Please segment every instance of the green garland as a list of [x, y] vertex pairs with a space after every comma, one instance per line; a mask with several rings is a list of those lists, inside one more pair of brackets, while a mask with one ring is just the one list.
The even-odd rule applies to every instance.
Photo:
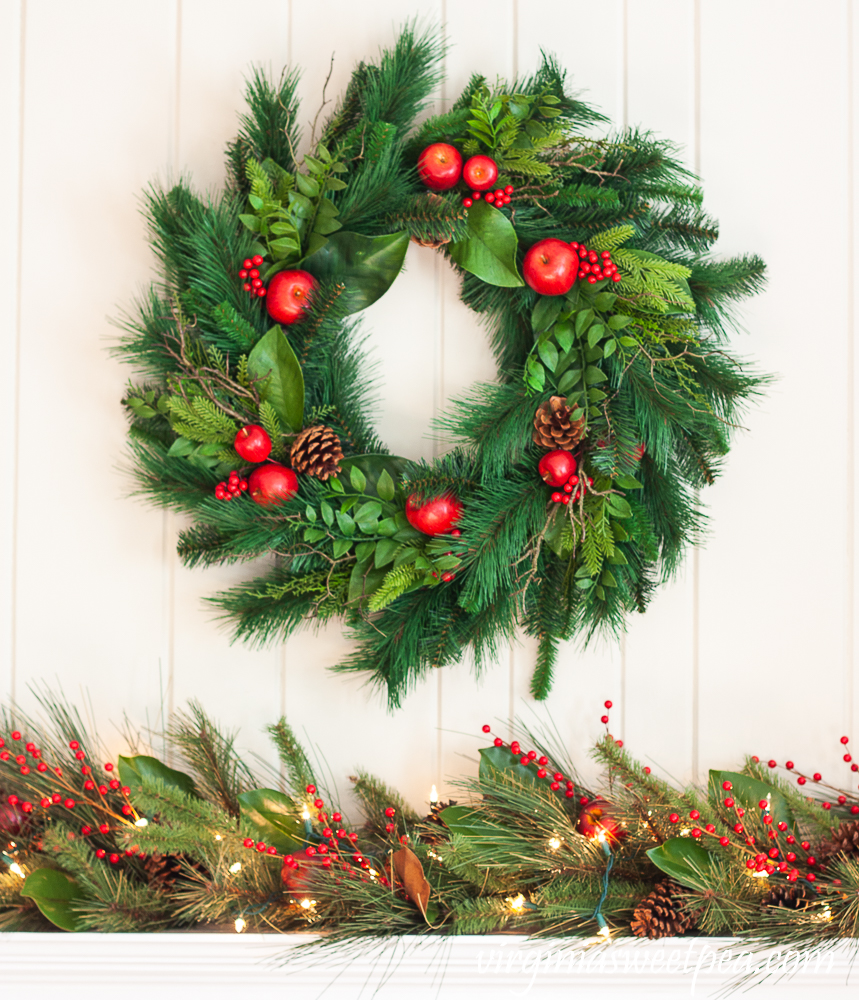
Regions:
[[158, 737], [169, 749], [172, 767], [139, 749], [108, 763], [98, 739], [88, 735], [77, 712], [47, 695], [40, 699], [48, 725], [5, 713], [0, 718], [0, 930], [147, 931], [208, 925], [219, 930], [318, 930], [326, 943], [405, 934], [484, 934], [507, 931], [574, 940], [695, 934], [743, 938], [753, 948], [773, 945], [824, 948], [859, 935], [859, 799], [786, 762], [782, 776], [752, 756], [738, 772], [712, 771], [706, 788], [677, 789], [637, 762], [607, 732], [591, 751], [606, 773], [600, 788], [581, 779], [562, 748], [524, 729], [512, 743], [488, 735], [477, 775], [457, 781], [461, 803], [434, 803], [424, 818], [381, 781], [365, 772], [352, 779], [362, 816], [350, 823], [283, 718], [269, 727], [287, 779], [268, 774], [262, 782], [235, 749], [234, 735], [223, 732], [195, 703]]
[[[137, 479], [149, 499], [191, 517], [177, 548], [187, 566], [203, 566], [277, 555], [271, 572], [212, 599], [237, 636], [255, 643], [285, 638], [304, 621], [344, 617], [357, 649], [338, 669], [367, 672], [386, 689], [392, 707], [428, 669], [456, 662], [470, 645], [479, 668], [519, 626], [540, 642], [532, 694], [543, 699], [551, 686], [559, 639], [623, 630], [626, 612], [643, 611], [656, 584], [673, 574], [704, 523], [697, 489], [714, 481], [741, 408], [765, 381], [725, 350], [730, 304], [761, 286], [764, 264], [753, 256], [716, 261], [710, 254], [717, 228], [701, 209], [701, 192], [669, 143], [635, 129], [589, 139], [601, 116], [568, 94], [562, 70], [548, 57], [532, 77], [493, 84], [476, 75], [447, 112], [415, 124], [438, 80], [442, 48], [436, 38], [407, 29], [376, 64], [359, 64], [337, 109], [299, 161], [294, 73], [274, 84], [256, 72], [247, 87], [248, 111], [228, 152], [228, 187], [215, 199], [200, 198], [186, 183], [147, 192], [147, 214], [163, 277], [128, 318], [119, 352], [143, 378], [125, 394]], [[454, 445], [445, 456], [426, 464], [389, 455], [368, 421], [370, 386], [354, 315], [385, 292], [401, 269], [409, 239], [438, 248], [462, 277], [462, 298], [489, 329], [498, 367], [497, 380], [476, 386], [438, 424]], [[438, 142], [494, 160], [507, 198], [472, 200], [466, 187], [428, 193], [416, 169], [421, 150]], [[239, 491], [252, 465], [235, 452], [234, 437], [244, 425], [263, 427], [272, 444], [270, 460], [299, 469], [297, 496], [263, 506]], [[589, 254], [568, 294], [539, 295], [521, 276], [526, 251], [544, 239], [560, 239]], [[559, 407], [564, 449], [577, 461], [579, 485], [553, 498], [537, 470], [550, 445], [535, 442], [535, 414]], [[265, 285], [294, 269], [314, 277], [310, 308], [287, 326], [271, 324]], [[406, 508], [449, 503], [447, 529], [435, 537], [415, 528]]]

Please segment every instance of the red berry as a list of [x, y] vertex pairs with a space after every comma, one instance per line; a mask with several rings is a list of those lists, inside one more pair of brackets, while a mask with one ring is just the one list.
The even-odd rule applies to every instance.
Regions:
[[700, 816], [700, 812], [696, 809], [690, 810], [689, 817], [690, 819], [697, 820]]
[[561, 784], [557, 781], [553, 781], [550, 785], [551, 790], [555, 791], [559, 790]]
[[395, 814], [395, 808], [388, 806], [384, 811], [384, 815], [389, 818], [392, 818]]
[[243, 289], [247, 292], [251, 292], [252, 290], [252, 286], [250, 283], [246, 282], [243, 285]]
[[849, 738], [847, 736], [843, 736], [840, 738], [840, 742], [845, 745], [849, 742]]
[[499, 747], [503, 745], [503, 741], [501, 738], [497, 737], [494, 740], [494, 746]]
[[606, 724], [608, 723], [609, 719], [610, 718], [606, 715], [602, 715], [600, 719], [601, 723]]
[[722, 786], [722, 788], [726, 791], [730, 791], [732, 788], [732, 783], [729, 781], [723, 781]]
[[455, 579], [455, 574], [451, 572], [447, 571], [443, 573], [441, 578], [443, 582], [450, 582]]
[[261, 297], [265, 297], [267, 293], [267, 290], [263, 287], [259, 287], [256, 291], [257, 296], [261, 298]]
[[314, 800], [314, 804], [315, 808], [320, 809], [324, 806], [324, 801], [320, 798], [318, 798]]
[[853, 759], [852, 758], [851, 754], [848, 753], [843, 755], [843, 759], [845, 762], [849, 762]]
[[539, 778], [545, 778], [547, 774], [545, 768], [542, 768], [538, 769], [537, 774]]
[[785, 768], [789, 770], [792, 770], [794, 766], [794, 762], [793, 762], [789, 760], [785, 762]]
[[109, 763], [105, 763], [104, 767], [105, 771], [109, 772], [114, 770], [114, 765], [115, 764], [107, 762]]
[[797, 782], [800, 785], [804, 785], [806, 782], [806, 778], [802, 776], [798, 777]]
[[97, 849], [95, 853], [97, 858], [102, 859], [105, 857], [106, 853], [105, 849], [100, 848], [98, 849]]
[[513, 185], [508, 185], [504, 188], [504, 193], [507, 195], [511, 195], [514, 193], [514, 189]]
[[474, 201], [470, 198], [464, 198], [462, 202], [462, 205], [467, 208], [473, 207], [472, 206]]
[[253, 260], [250, 258], [248, 258], [243, 261], [243, 268], [250, 270], [253, 266]]
[[680, 818], [677, 813], [671, 813], [669, 817], [669, 823], [675, 824], [679, 822]]
[[491, 191], [485, 195], [485, 199], [486, 203], [493, 204], [495, 200], [494, 195]]
[[474, 200], [479, 200], [481, 197], [481, 192], [477, 191], [472, 191], [470, 197]]
[[240, 269], [238, 273], [238, 277], [243, 280], [248, 278], [248, 271], [245, 269]]
[[258, 255], [254, 255], [251, 261], [254, 267], [259, 267], [264, 262], [264, 258], [260, 255], [256, 254]]
[[765, 799], [761, 799], [758, 804], [760, 809], [767, 809], [769, 805], [768, 801]]
[[612, 709], [613, 705], [612, 701], [608, 700], [607, 699], [604, 703], [604, 707], [607, 709]]
[[622, 280], [620, 275], [617, 273], [613, 273], [612, 276], [611, 280], [614, 282], [618, 282]]
[[728, 845], [730, 842], [728, 837], [726, 836], [722, 836], [719, 841], [720, 845], [724, 847]]
[[822, 777], [822, 776], [819, 772], [815, 772], [813, 775], [813, 780], [816, 782], [820, 782]]

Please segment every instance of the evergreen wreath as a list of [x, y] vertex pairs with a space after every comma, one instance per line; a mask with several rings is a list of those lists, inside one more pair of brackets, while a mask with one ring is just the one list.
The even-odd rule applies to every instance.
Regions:
[[195, 703], [172, 719], [161, 745], [170, 747], [172, 768], [136, 737], [128, 756], [109, 757], [73, 707], [44, 690], [39, 697], [46, 723], [0, 710], [0, 930], [134, 932], [196, 927], [225, 931], [319, 931], [318, 946], [349, 945], [366, 950], [369, 940], [401, 935], [521, 933], [573, 942], [635, 936], [653, 939], [686, 934], [739, 937], [753, 950], [774, 946], [823, 950], [859, 938], [859, 796], [799, 764], [748, 757], [739, 771], [712, 770], [705, 787], [676, 788], [637, 761], [608, 731], [610, 702], [605, 702], [605, 731], [592, 750], [606, 774], [599, 784], [581, 778], [558, 740], [518, 727], [508, 742], [486, 725], [477, 773], [453, 782], [459, 803], [430, 801], [429, 813], [417, 812], [381, 779], [360, 771], [352, 780], [361, 815], [351, 821], [283, 717], [268, 728], [284, 768], [260, 778], [226, 732]]
[[[765, 381], [726, 349], [730, 304], [762, 286], [764, 266], [755, 255], [716, 261], [710, 254], [718, 230], [701, 208], [702, 192], [670, 143], [634, 129], [592, 139], [605, 118], [569, 94], [562, 69], [548, 56], [532, 76], [507, 84], [475, 76], [447, 112], [416, 123], [440, 77], [441, 43], [408, 27], [376, 63], [359, 64], [337, 108], [299, 158], [295, 72], [275, 82], [254, 71], [238, 136], [229, 147], [227, 189], [211, 200], [196, 195], [186, 182], [147, 191], [146, 210], [162, 277], [128, 318], [119, 351], [141, 377], [125, 394], [137, 480], [150, 500], [190, 516], [193, 524], [179, 535], [178, 554], [190, 567], [276, 556], [270, 572], [211, 599], [239, 638], [259, 643], [286, 637], [304, 621], [344, 617], [357, 649], [337, 670], [369, 672], [394, 705], [427, 670], [457, 661], [470, 645], [478, 668], [520, 627], [540, 642], [531, 692], [540, 699], [549, 692], [560, 639], [623, 631], [626, 612], [644, 610], [657, 583], [673, 575], [704, 522], [697, 489], [714, 481], [742, 407]], [[462, 277], [462, 298], [489, 329], [499, 371], [495, 381], [476, 386], [437, 423], [453, 447], [433, 462], [391, 456], [370, 426], [370, 386], [355, 315], [389, 289], [402, 267], [409, 239], [442, 253]]]

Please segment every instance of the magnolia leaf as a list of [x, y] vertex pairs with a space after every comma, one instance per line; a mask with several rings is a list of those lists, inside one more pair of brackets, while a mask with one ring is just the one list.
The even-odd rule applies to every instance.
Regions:
[[468, 210], [468, 235], [465, 239], [449, 243], [450, 258], [461, 267], [491, 285], [506, 287], [517, 287], [525, 284], [518, 273], [516, 262], [518, 240], [512, 222], [497, 209], [483, 201], [479, 201]]
[[700, 884], [702, 878], [706, 878], [712, 859], [712, 855], [693, 839], [684, 837], [676, 837], [668, 840], [658, 847], [650, 849], [646, 852], [651, 861], [662, 871], [684, 885], [695, 887]]
[[297, 813], [296, 805], [290, 797], [276, 790], [263, 788], [241, 793], [238, 798], [242, 816], [256, 828], [262, 841], [268, 845], [277, 847], [282, 853], [290, 853], [303, 847], [308, 839], [304, 823]]
[[427, 907], [430, 898], [431, 888], [425, 877], [420, 860], [410, 848], [404, 846], [392, 853], [390, 858], [393, 871], [403, 886], [407, 894], [417, 905], [426, 921], [427, 919]]
[[197, 797], [197, 792], [193, 778], [186, 773], [170, 768], [153, 756], [140, 755], [132, 757], [119, 756], [118, 761], [119, 776], [122, 784], [132, 788], [142, 788], [146, 781], [159, 781], [169, 787], [176, 788], [188, 796]]
[[331, 234], [324, 246], [304, 258], [302, 267], [321, 281], [343, 283], [346, 292], [340, 297], [339, 306], [349, 313], [361, 311], [379, 299], [391, 286], [402, 269], [410, 239], [407, 231], [376, 237], [369, 237], [343, 230]]
[[304, 408], [304, 379], [299, 361], [280, 326], [273, 326], [256, 344], [248, 356], [248, 373], [251, 379], [259, 379], [257, 386], [261, 399], [269, 403], [286, 426], [296, 433], [301, 430]]
[[[710, 770], [710, 797], [715, 801], [729, 795], [748, 812], [759, 814], [763, 813], [758, 804], [762, 800], [769, 800], [769, 811], [773, 818], [773, 829], [779, 823], [786, 823], [791, 832], [796, 823], [787, 799], [777, 788], [762, 781], [744, 774], [726, 771]], [[730, 792], [724, 790], [722, 786], [725, 781], [732, 783]]]
[[86, 898], [84, 893], [71, 876], [62, 871], [48, 868], [40, 868], [28, 875], [20, 891], [21, 896], [33, 899], [41, 912], [51, 923], [63, 930], [73, 932], [78, 930], [79, 920], [71, 905], [73, 901]]

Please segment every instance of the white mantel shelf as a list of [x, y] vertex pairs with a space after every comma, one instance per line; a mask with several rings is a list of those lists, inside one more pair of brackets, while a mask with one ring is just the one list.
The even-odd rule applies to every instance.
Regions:
[[[15, 995], [37, 1000], [62, 995], [63, 1000], [90, 1000], [114, 989], [126, 997], [150, 996], [159, 1000], [282, 1000], [356, 1000], [363, 997], [381, 1000], [483, 1000], [525, 996], [540, 1000], [574, 996], [600, 996], [600, 1000], [721, 996], [749, 961], [766, 964], [766, 956], [756, 955], [750, 960], [743, 945], [726, 939], [673, 939], [656, 942], [620, 941], [583, 949], [581, 945], [559, 952], [556, 942], [533, 943], [520, 936], [464, 937], [439, 939], [409, 938], [385, 945], [371, 940], [345, 957], [336, 951], [298, 954], [299, 945], [315, 940], [312, 935], [240, 935], [205, 933], [104, 935], [99, 934], [0, 934], [3, 997]], [[763, 1000], [824, 1000], [859, 996], [859, 970], [850, 975], [856, 949], [844, 944], [829, 954], [805, 962], [796, 972], [797, 956], [769, 954], [769, 981], [736, 996], [752, 995]], [[784, 961], [792, 974], [784, 975]]]

